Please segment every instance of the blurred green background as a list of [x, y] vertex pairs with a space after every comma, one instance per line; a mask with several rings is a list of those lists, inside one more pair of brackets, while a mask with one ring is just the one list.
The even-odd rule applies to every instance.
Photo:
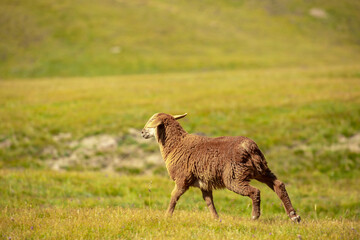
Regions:
[[359, 61], [360, 25], [360, 2], [352, 0], [316, 0], [312, 1], [294, 0], [289, 1], [285, 0], [261, 1], [257, 0], [203, 0], [199, 1], [143, 0], [82, 0], [72, 1], [36, 0], [32, 1], [18, 0], [1, 0], [0, 5], [0, 72], [2, 78], [27, 77], [82, 76], [92, 76], [115, 75], [127, 73], [152, 73], [190, 71], [209, 71], [223, 69], [255, 69], [273, 67], [306, 67], [353, 64]]
[[[87, 170], [116, 169], [125, 173], [145, 173], [147, 169], [165, 173], [155, 142], [143, 141], [138, 132], [153, 112], [182, 113], [188, 111], [189, 115], [182, 123], [186, 130], [211, 136], [230, 135], [246, 135], [258, 142], [262, 150], [271, 157], [275, 167], [286, 173], [292, 171], [282, 168], [285, 161], [292, 170], [315, 169], [334, 175], [356, 176], [359, 166], [359, 115], [360, 3], [356, 1], [250, 1], [220, 0], [184, 1], [146, 0], [126, 1], [119, 0], [65, 1], [38, 0], [32, 1], [12, 1], [2, 0], [0, 10], [0, 78], [0, 145], [1, 167], [45, 168]], [[323, 157], [335, 160], [325, 164], [321, 161]], [[150, 154], [155, 160], [143, 160]], [[136, 165], [129, 162], [134, 160], [142, 162]], [[342, 171], [349, 168], [356, 171]]]
[[[140, 209], [140, 216], [152, 216], [148, 209], [165, 209], [173, 184], [169, 179], [156, 142], [141, 139], [140, 130], [155, 111], [176, 114], [189, 113], [180, 123], [186, 131], [213, 137], [225, 135], [242, 135], [254, 139], [266, 156], [270, 167], [286, 185], [295, 207], [305, 219], [318, 221], [314, 232], [311, 224], [300, 227], [303, 239], [357, 238], [359, 234], [360, 194], [359, 184], [360, 162], [360, 0], [316, 0], [312, 1], [286, 0], [259, 1], [219, 0], [176, 1], [172, 0], [80, 0], [72, 1], [32, 0], [0, 0], [0, 238], [7, 238], [12, 235], [18, 238], [65, 238], [74, 234], [66, 229], [52, 232], [45, 229], [35, 235], [23, 229], [25, 225], [31, 227], [33, 214], [41, 216], [50, 230], [59, 222], [55, 214], [44, 214], [43, 207], [57, 209], [66, 216], [70, 209], [99, 207], [106, 211], [116, 211], [115, 206]], [[286, 225], [280, 231], [276, 218], [286, 218], [278, 198], [269, 188], [254, 182], [262, 190], [264, 215], [263, 229], [267, 229], [269, 222], [283, 239], [294, 239], [298, 236], [292, 225]], [[215, 202], [224, 214], [247, 218], [250, 213], [248, 200], [228, 191], [215, 192]], [[180, 200], [178, 208], [187, 211], [207, 211], [200, 194], [197, 190], [192, 190]], [[92, 221], [98, 216], [84, 217], [83, 228], [75, 228], [77, 238], [84, 238], [83, 229], [89, 233], [85, 238], [98, 238], [102, 234], [93, 235]], [[149, 234], [157, 235], [167, 228], [166, 222], [156, 222]], [[322, 229], [335, 225], [341, 227], [347, 221], [342, 233], [333, 232], [329, 235]], [[217, 232], [222, 236], [239, 237], [237, 230], [221, 229]], [[135, 239], [139, 230], [139, 225], [128, 229], [126, 238]], [[252, 239], [253, 230], [245, 226], [239, 236]], [[14, 216], [21, 217], [25, 208], [27, 212], [22, 225], [12, 220]], [[115, 226], [104, 238], [120, 237]], [[186, 233], [186, 223], [179, 229]], [[264, 230], [261, 239], [270, 234]], [[205, 228], [209, 230], [209, 222], [204, 222]], [[107, 224], [105, 212], [102, 224]]]

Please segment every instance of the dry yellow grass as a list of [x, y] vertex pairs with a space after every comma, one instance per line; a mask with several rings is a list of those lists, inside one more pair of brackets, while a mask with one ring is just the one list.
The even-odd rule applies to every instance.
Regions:
[[360, 239], [360, 222], [358, 218], [359, 195], [356, 189], [356, 180], [326, 182], [323, 177], [310, 184], [300, 179], [293, 179], [288, 187], [289, 193], [296, 208], [302, 217], [302, 222], [298, 224], [292, 223], [286, 215], [276, 195], [269, 189], [262, 185], [262, 215], [258, 221], [250, 220], [251, 205], [249, 199], [227, 191], [216, 191], [214, 197], [221, 220], [212, 219], [198, 189], [191, 189], [181, 198], [172, 218], [164, 217], [173, 184], [169, 179], [156, 177], [134, 177], [92, 172], [81, 173], [76, 172], [26, 171], [0, 170], [0, 190], [1, 194], [0, 211], [0, 239], [7, 239], [134, 239]]
[[202, 211], [179, 211], [171, 218], [164, 218], [163, 211], [147, 209], [126, 209], [118, 207], [106, 208], [39, 208], [30, 206], [22, 209], [10, 209], [4, 208], [0, 210], [0, 222], [1, 238], [6, 239], [36, 239], [40, 238], [53, 239], [359, 239], [360, 223], [356, 221], [323, 219], [319, 220], [305, 220], [300, 224], [295, 224], [287, 220], [280, 220], [268, 219], [256, 221], [233, 216], [223, 215], [219, 221], [211, 219], [210, 214]]

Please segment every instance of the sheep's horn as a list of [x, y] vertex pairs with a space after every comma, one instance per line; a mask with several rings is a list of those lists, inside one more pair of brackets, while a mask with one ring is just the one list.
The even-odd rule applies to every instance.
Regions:
[[177, 120], [178, 119], [180, 119], [186, 116], [188, 114], [186, 113], [185, 113], [181, 115], [176, 115], [172, 116]]

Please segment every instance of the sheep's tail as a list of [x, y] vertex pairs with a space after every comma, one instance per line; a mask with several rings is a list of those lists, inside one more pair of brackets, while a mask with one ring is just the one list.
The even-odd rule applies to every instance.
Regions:
[[261, 175], [269, 174], [271, 172], [267, 164], [265, 157], [258, 147], [256, 145], [256, 148], [252, 149], [251, 159], [256, 171]]

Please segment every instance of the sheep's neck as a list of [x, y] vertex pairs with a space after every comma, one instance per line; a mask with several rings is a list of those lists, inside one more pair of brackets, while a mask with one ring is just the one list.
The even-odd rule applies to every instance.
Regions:
[[158, 141], [163, 159], [166, 161], [167, 157], [170, 153], [171, 152], [180, 145], [181, 145], [182, 140], [187, 134], [187, 132], [181, 127], [179, 123], [175, 122], [175, 123], [166, 124], [165, 122], [163, 129], [160, 130], [158, 134]]

